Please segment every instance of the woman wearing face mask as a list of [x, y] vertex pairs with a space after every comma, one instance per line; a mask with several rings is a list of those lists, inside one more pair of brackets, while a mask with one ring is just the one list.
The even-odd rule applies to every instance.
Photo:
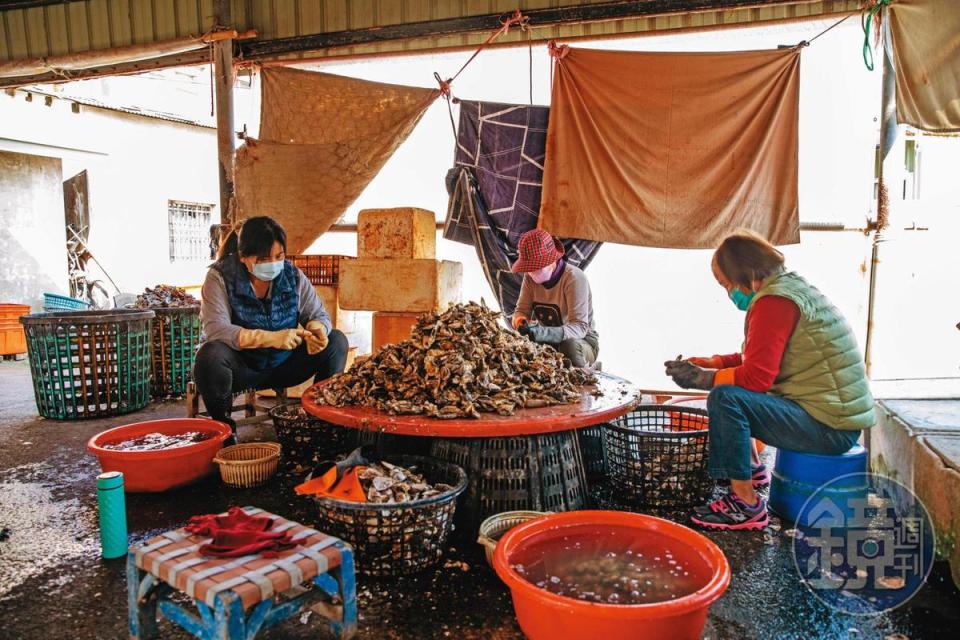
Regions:
[[695, 509], [690, 520], [703, 527], [721, 530], [760, 529], [768, 523], [766, 504], [754, 489], [769, 482], [765, 469], [751, 468], [751, 436], [782, 449], [830, 455], [845, 453], [856, 443], [862, 430], [875, 425], [874, 405], [861, 356], [851, 328], [830, 301], [797, 273], [785, 270], [783, 254], [759, 235], [742, 230], [727, 237], [712, 256], [713, 275], [740, 311], [746, 312], [744, 353], [665, 362], [667, 372], [681, 388], [709, 389], [709, 472], [716, 479], [730, 479], [731, 491], [713, 503]]
[[217, 260], [209, 270], [202, 289], [201, 319], [205, 340], [197, 354], [193, 377], [211, 418], [230, 424], [236, 434], [236, 426], [230, 417], [233, 393], [252, 388], [282, 389], [300, 384], [309, 378], [322, 380], [344, 370], [348, 347], [347, 338], [339, 331], [331, 328], [330, 318], [309, 280], [290, 262], [285, 260], [286, 236], [282, 227], [270, 217], [252, 217], [226, 238], [219, 250]]
[[519, 257], [512, 267], [512, 272], [524, 274], [518, 301], [512, 320], [512, 326], [535, 342], [553, 345], [577, 367], [586, 367], [595, 364], [599, 351], [598, 335], [594, 325], [591, 289], [582, 270], [565, 262], [563, 245], [545, 230], [535, 229], [523, 234], [518, 244]]

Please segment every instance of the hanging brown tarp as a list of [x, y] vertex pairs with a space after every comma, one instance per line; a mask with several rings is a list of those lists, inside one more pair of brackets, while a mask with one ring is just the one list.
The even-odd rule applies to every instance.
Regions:
[[955, 0], [898, 0], [889, 6], [888, 15], [896, 79], [897, 121], [923, 130], [935, 132], [960, 132], [960, 4]]
[[655, 53], [590, 50], [562, 47], [558, 48], [539, 225], [559, 236], [646, 246], [685, 248], [712, 248], [735, 227], [754, 229], [778, 245], [799, 242], [798, 187], [799, 49], [726, 53]]
[[262, 73], [262, 94], [260, 140], [249, 139], [237, 152], [235, 189], [240, 216], [271, 215], [285, 227], [289, 253], [301, 253], [336, 221], [360, 194], [413, 129], [439, 92], [434, 90], [378, 83], [328, 74], [288, 69], [265, 69]]

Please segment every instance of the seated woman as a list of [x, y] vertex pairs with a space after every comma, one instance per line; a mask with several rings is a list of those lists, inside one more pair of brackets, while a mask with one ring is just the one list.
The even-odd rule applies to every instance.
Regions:
[[193, 378], [211, 418], [230, 424], [236, 435], [236, 426], [230, 417], [233, 394], [246, 389], [283, 389], [300, 384], [308, 379], [323, 380], [344, 370], [349, 343], [343, 333], [331, 328], [330, 318], [311, 283], [297, 267], [285, 260], [286, 236], [282, 227], [270, 217], [252, 217], [226, 238], [220, 249], [217, 260], [208, 271], [201, 293], [201, 319], [205, 339], [197, 354]]
[[667, 373], [682, 388], [709, 389], [709, 472], [716, 479], [730, 479], [731, 490], [715, 502], [695, 509], [690, 519], [699, 526], [722, 530], [760, 529], [768, 523], [766, 503], [754, 490], [764, 470], [751, 469], [751, 436], [776, 447], [789, 450], [830, 455], [843, 454], [858, 442], [861, 431], [875, 425], [874, 405], [861, 356], [851, 329], [841, 314], [823, 294], [796, 273], [784, 270], [784, 256], [761, 236], [743, 230], [727, 237], [715, 252], [711, 263], [714, 276], [740, 310], [747, 312], [743, 353], [665, 362]]
[[575, 367], [586, 367], [595, 364], [599, 351], [598, 335], [594, 325], [591, 288], [583, 271], [565, 261], [563, 244], [545, 230], [534, 229], [521, 236], [518, 245], [518, 259], [512, 267], [512, 272], [524, 274], [516, 309], [512, 317], [512, 326], [535, 342], [549, 344], [565, 355]]

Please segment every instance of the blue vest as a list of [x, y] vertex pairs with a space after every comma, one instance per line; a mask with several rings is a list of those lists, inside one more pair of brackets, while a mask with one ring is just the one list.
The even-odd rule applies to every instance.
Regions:
[[[272, 281], [269, 297], [262, 301], [255, 294], [246, 269], [236, 254], [231, 254], [211, 266], [222, 275], [230, 307], [232, 323], [247, 329], [277, 330], [294, 328], [298, 325], [299, 307], [298, 276], [296, 268], [287, 260], [280, 275]], [[268, 348], [242, 350], [242, 355], [250, 367], [260, 371], [276, 367], [288, 358], [292, 351]]]

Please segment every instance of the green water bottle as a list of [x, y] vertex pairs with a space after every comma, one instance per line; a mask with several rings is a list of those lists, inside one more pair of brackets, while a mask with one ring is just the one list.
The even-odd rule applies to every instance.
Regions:
[[97, 478], [99, 518], [102, 553], [103, 559], [111, 559], [123, 557], [127, 552], [127, 528], [125, 508], [124, 481], [122, 472], [113, 471], [100, 474]]

